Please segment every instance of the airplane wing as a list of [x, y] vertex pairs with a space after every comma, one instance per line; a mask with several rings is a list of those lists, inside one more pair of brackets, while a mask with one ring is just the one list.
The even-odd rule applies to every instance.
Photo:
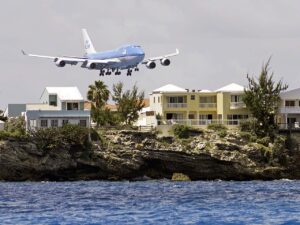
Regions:
[[144, 64], [148, 63], [149, 61], [153, 61], [160, 60], [175, 56], [179, 55], [179, 51], [177, 48], [175, 53], [168, 54], [163, 56], [154, 57], [147, 59], [142, 62]]
[[65, 63], [75, 65], [80, 62], [85, 63], [105, 64], [115, 63], [120, 62], [120, 59], [116, 58], [107, 59], [101, 60], [97, 59], [93, 60], [94, 59], [88, 60], [90, 59], [82, 57], [64, 56], [51, 56], [32, 54], [27, 54], [23, 49], [22, 51], [23, 55], [34, 57], [42, 58], [53, 59], [54, 61], [55, 62], [60, 61], [64, 61]]

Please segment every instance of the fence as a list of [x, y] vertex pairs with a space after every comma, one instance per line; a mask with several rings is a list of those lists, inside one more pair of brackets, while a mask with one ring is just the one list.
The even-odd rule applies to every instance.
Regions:
[[169, 125], [178, 124], [192, 126], [206, 126], [210, 124], [222, 124], [232, 126], [238, 126], [242, 120], [207, 120], [189, 119], [173, 119], [169, 120], [160, 120], [159, 119], [158, 124], [165, 124]]

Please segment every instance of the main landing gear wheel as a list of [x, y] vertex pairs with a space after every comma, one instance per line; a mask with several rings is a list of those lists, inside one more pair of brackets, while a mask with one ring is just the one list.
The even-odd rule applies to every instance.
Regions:
[[116, 70], [115, 75], [121, 75], [121, 71], [117, 71]]
[[139, 71], [139, 68], [137, 67], [133, 70], [135, 71]]
[[132, 72], [131, 68], [130, 70], [129, 68], [127, 71], [127, 76], [131, 76]]
[[100, 70], [99, 76], [104, 76], [105, 71], [104, 70]]

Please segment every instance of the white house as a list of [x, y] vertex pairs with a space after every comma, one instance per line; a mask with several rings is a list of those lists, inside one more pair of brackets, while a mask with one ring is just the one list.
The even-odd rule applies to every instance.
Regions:
[[85, 127], [90, 127], [90, 110], [84, 110], [84, 99], [80, 93], [77, 87], [46, 87], [42, 94], [40, 98], [40, 103], [36, 104], [26, 104], [25, 120], [27, 129], [36, 128], [59, 127], [65, 124], [74, 124], [79, 125]]
[[3, 130], [4, 130], [4, 128], [5, 122], [1, 120], [0, 121], [0, 131]]
[[280, 115], [279, 116], [279, 122], [282, 126], [280, 127], [284, 128], [288, 128], [286, 127], [289, 126], [296, 128], [300, 128], [299, 126], [300, 120], [300, 87], [296, 89], [292, 90], [281, 93], [280, 98], [281, 96], [281, 104], [279, 110]]

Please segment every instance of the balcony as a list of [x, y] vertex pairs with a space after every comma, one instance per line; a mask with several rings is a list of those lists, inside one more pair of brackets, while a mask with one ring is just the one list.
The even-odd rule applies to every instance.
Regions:
[[192, 126], [206, 126], [210, 124], [223, 124], [227, 126], [238, 126], [242, 120], [243, 119], [231, 120], [215, 120], [217, 119], [211, 120], [207, 120], [189, 119], [172, 119], [170, 120], [165, 120], [159, 121], [159, 124], [167, 124], [171, 125], [178, 124]]
[[199, 107], [202, 108], [217, 108], [217, 103], [199, 103]]
[[279, 108], [279, 112], [285, 114], [300, 114], [300, 106], [283, 106]]
[[167, 103], [167, 108], [187, 108], [187, 103]]
[[231, 102], [230, 105], [230, 109], [235, 109], [246, 108], [246, 104], [243, 102]]

